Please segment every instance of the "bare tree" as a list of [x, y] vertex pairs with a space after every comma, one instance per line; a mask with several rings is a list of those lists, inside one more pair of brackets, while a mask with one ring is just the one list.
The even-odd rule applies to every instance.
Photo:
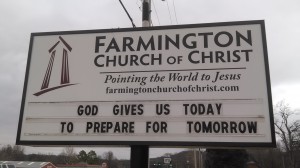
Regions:
[[13, 145], [15, 146], [7, 145], [5, 146], [3, 146], [0, 150], [0, 160], [10, 160], [12, 161], [21, 160], [25, 158], [25, 156], [24, 152], [25, 148], [21, 146]]
[[296, 155], [300, 148], [299, 147], [299, 142], [300, 122], [299, 120], [295, 120], [294, 117], [296, 112], [290, 109], [289, 105], [287, 104], [283, 101], [280, 101], [275, 107], [276, 114], [275, 121], [276, 133], [281, 139], [282, 145], [283, 143], [283, 148], [286, 153], [288, 157], [289, 167], [294, 168], [298, 167], [297, 166], [297, 159]]
[[78, 162], [78, 160], [76, 154], [76, 153], [73, 147], [65, 147], [62, 152], [61, 154], [64, 158], [66, 164], [70, 164]]
[[107, 151], [109, 152], [105, 152], [103, 155], [104, 162], [105, 161], [106, 161], [109, 167], [118, 167], [118, 163], [116, 162], [118, 162], [116, 157], [114, 155], [112, 151]]
[[112, 151], [107, 151], [109, 152], [105, 152], [103, 155], [103, 159], [105, 159], [109, 161], [113, 160], [117, 159], [116, 158], [113, 153]]

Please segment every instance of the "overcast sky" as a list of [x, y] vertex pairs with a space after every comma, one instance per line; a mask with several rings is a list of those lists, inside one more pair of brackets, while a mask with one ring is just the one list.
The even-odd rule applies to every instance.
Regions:
[[[0, 145], [11, 144], [15, 143], [23, 86], [27, 57], [31, 32], [65, 31], [72, 30], [106, 29], [131, 27], [131, 23], [121, 6], [118, 0], [0, 0]], [[205, 23], [250, 20], [265, 20], [272, 89], [273, 99], [273, 104], [283, 99], [290, 104], [292, 109], [300, 109], [300, 104], [298, 96], [300, 95], [300, 65], [299, 67], [300, 57], [299, 53], [300, 45], [300, 0], [253, 0], [249, 1], [241, 0], [167, 0], [163, 1], [159, 0], [152, 0], [152, 18], [154, 26], [167, 25]], [[140, 0], [123, 0], [124, 5], [126, 6], [136, 25], [141, 27], [141, 12], [139, 8], [141, 4]], [[129, 158], [129, 148], [97, 148], [98, 154], [106, 151], [111, 150], [116, 154], [118, 158]], [[61, 148], [32, 148], [27, 148], [28, 152], [47, 152], [57, 153], [61, 151]], [[175, 152], [182, 149], [152, 149], [149, 156], [156, 156], [168, 152]]]

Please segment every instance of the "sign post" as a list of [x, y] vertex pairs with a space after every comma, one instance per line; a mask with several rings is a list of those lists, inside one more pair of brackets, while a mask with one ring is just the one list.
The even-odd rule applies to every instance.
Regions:
[[236, 22], [186, 25], [139, 28], [38, 33], [33, 33], [31, 38], [16, 144], [21, 145], [76, 145], [175, 146], [254, 147], [275, 147], [275, 140], [270, 83], [264, 21], [244, 21]]
[[[131, 148], [131, 157], [130, 162], [131, 168], [145, 168], [149, 167], [149, 146], [147, 145], [132, 145]], [[143, 0], [142, 6], [143, 4], [142, 11], [142, 26], [145, 27], [150, 27], [151, 23], [151, 0]]]

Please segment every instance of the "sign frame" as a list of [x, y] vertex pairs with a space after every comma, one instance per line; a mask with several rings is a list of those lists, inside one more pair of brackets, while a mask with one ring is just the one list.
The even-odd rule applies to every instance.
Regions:
[[[105, 145], [116, 146], [148, 145], [153, 146], [170, 146], [168, 147], [177, 146], [194, 146], [217, 147], [276, 147], [275, 133], [271, 90], [269, 66], [267, 48], [265, 26], [264, 20], [253, 20], [251, 21], [225, 22], [213, 23], [197, 24], [193, 24], [170, 26], [149, 27], [131, 28], [111, 29], [91, 30], [69, 31], [46, 32], [34, 33], [31, 34], [30, 41], [26, 70], [21, 107], [20, 112], [16, 141], [16, 145], [46, 146], [60, 146], [64, 145], [79, 146], [101, 146]], [[25, 102], [27, 91], [28, 81], [33, 45], [34, 37], [48, 35], [58, 35], [81, 34], [101, 33], [120, 32], [143, 31], [163, 30], [170, 29], [192, 28], [211, 27], [230, 26], [247, 25], [252, 25], [257, 24], [261, 26], [261, 31], [264, 59], [265, 72], [266, 80], [266, 84], [268, 100], [270, 126], [271, 132], [271, 142], [204, 142], [190, 142], [174, 141], [170, 142], [164, 141], [29, 141], [20, 139], [21, 135], [22, 124], [24, 112]]]

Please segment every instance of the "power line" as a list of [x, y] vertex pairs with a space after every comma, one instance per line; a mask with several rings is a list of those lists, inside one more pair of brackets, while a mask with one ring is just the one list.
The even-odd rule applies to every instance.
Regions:
[[131, 22], [133, 27], [135, 28], [136, 27], [132, 19], [127, 10], [123, 4], [121, 0], [119, 0], [120, 3], [125, 11]]
[[160, 27], [160, 22], [157, 11], [155, 5], [154, 0], [152, 0], [152, 1], [156, 15], [159, 25]]
[[177, 16], [175, 6], [175, 2], [174, 1], [176, 0], [172, 0], [173, 2], [174, 14], [175, 12], [176, 23], [178, 24]]
[[168, 3], [168, 0], [166, 0], [169, 13], [171, 23], [172, 25], [172, 20], [170, 10]]

